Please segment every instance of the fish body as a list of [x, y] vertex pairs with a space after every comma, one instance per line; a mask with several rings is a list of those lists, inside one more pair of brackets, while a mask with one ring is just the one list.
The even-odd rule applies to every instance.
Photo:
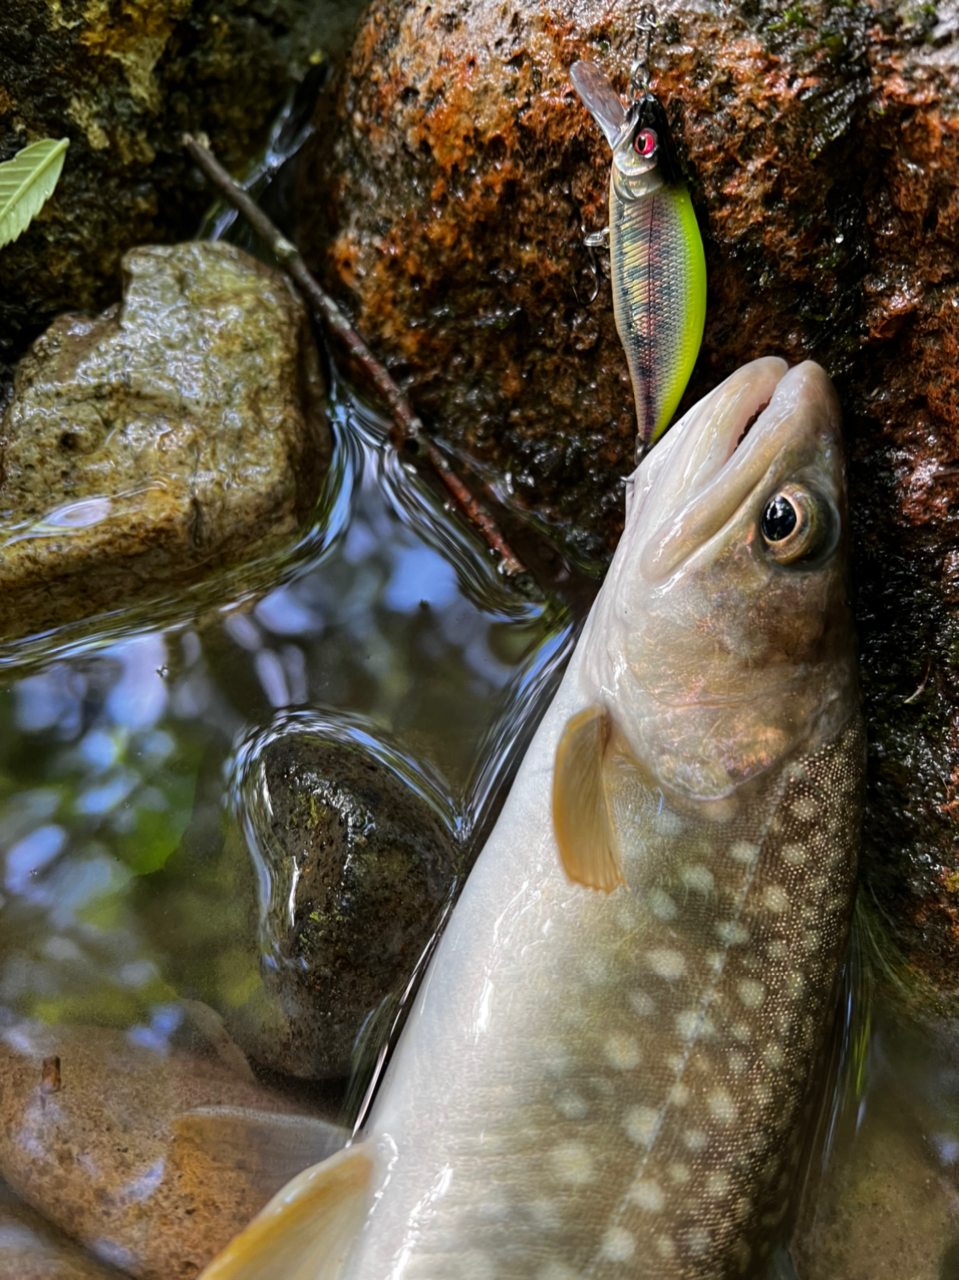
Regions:
[[854, 888], [864, 748], [845, 570], [845, 502], [837, 400], [822, 369], [765, 358], [746, 366], [687, 414], [633, 476], [624, 535], [573, 658], [438, 946], [370, 1115], [364, 1140], [304, 1175], [277, 1197], [205, 1277], [348, 1280], [712, 1280], [761, 1275], [786, 1226], [816, 1101], [815, 1068], [822, 1054], [847, 938]]
[[571, 69], [571, 81], [612, 147], [609, 199], [609, 234], [612, 298], [617, 329], [625, 351], [635, 398], [639, 440], [642, 451], [658, 438], [667, 428], [692, 372], [702, 339], [706, 302], [706, 272], [703, 245], [695, 215], [673, 151], [665, 114], [655, 97], [646, 91], [627, 111], [602, 71], [590, 62], [579, 61]]

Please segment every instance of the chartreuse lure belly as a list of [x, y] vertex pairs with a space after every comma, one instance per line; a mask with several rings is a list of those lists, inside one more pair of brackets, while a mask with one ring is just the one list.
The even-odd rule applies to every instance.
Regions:
[[706, 275], [703, 245], [690, 197], [682, 181], [661, 105], [648, 91], [642, 91], [627, 110], [603, 72], [591, 62], [579, 61], [571, 68], [571, 80], [579, 96], [600, 127], [613, 150], [609, 203], [609, 235], [614, 318], [625, 350], [635, 396], [640, 456], [665, 431], [687, 384], [701, 344], [706, 308]]

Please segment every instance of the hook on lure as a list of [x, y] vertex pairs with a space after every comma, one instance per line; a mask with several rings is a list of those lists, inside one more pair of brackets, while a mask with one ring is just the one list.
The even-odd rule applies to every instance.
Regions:
[[616, 326], [627, 357], [636, 405], [638, 434], [637, 459], [664, 433], [686, 386], [698, 354], [705, 318], [706, 286], [705, 258], [698, 224], [674, 153], [664, 110], [649, 88], [652, 42], [657, 23], [655, 6], [648, 4], [641, 9], [636, 56], [630, 69], [630, 100], [627, 108], [604, 72], [590, 61], [577, 61], [569, 72], [574, 88], [613, 150], [609, 195], [609, 227], [610, 273]]

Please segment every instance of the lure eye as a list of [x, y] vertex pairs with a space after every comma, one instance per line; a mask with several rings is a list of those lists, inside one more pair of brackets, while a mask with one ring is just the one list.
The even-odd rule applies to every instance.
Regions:
[[658, 137], [654, 130], [647, 128], [637, 131], [633, 141], [633, 147], [637, 155], [643, 158], [650, 158], [655, 154], [658, 147]]
[[769, 554], [777, 563], [788, 564], [808, 556], [818, 549], [822, 539], [824, 521], [816, 497], [808, 490], [798, 485], [786, 485], [767, 502], [760, 519], [760, 529]]

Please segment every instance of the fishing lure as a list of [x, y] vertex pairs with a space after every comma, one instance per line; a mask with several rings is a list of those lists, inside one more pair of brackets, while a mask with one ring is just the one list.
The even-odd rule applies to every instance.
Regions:
[[637, 458], [641, 458], [667, 427], [691, 375], [702, 339], [706, 301], [706, 276], [704, 252], [696, 217], [678, 166], [663, 108], [648, 88], [648, 58], [654, 15], [648, 27], [646, 58], [633, 63], [630, 104], [627, 109], [603, 71], [590, 61], [576, 61], [570, 73], [573, 86], [612, 148], [608, 227], [614, 317], [627, 357], [635, 399], [638, 430]]

